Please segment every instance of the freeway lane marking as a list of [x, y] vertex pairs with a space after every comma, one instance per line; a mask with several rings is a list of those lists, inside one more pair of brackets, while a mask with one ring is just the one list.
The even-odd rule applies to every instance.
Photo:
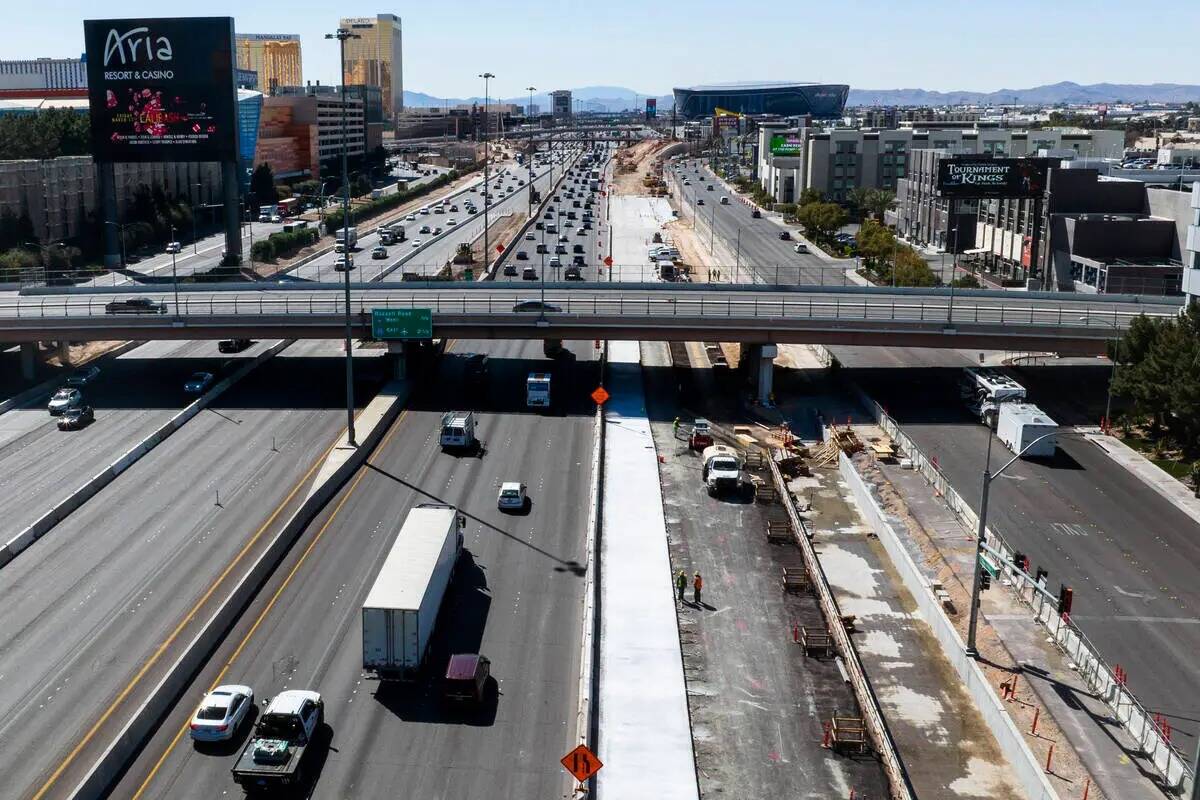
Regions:
[[[266, 617], [346, 503], [356, 490], [362, 478], [370, 471], [361, 466], [358, 474], [332, 512], [256, 619], [209, 687], [206, 694], [218, 686]], [[140, 800], [159, 770], [190, 726], [190, 717], [185, 720], [133, 796], [132, 800]], [[366, 462], [367, 466], [373, 464], [377, 456], [384, 451], [408, 414], [408, 409], [404, 409], [384, 438]], [[456, 342], [450, 340], [445, 349], [449, 353]], [[324, 457], [317, 463], [323, 463]]]
[[99, 730], [125, 700], [199, 612], [217, 589], [276, 518], [318, 468], [340, 440], [340, 435], [301, 478], [249, 541], [243, 547], [178, 624], [168, 637], [164, 640], [92, 726], [33, 796], [33, 800], [39, 800], [48, 792], [79, 754], [91, 741]]
[[[360, 467], [357, 475], [347, 491], [338, 502], [334, 509], [256, 619], [209, 687], [206, 694], [218, 686], [241, 653], [314, 549], [369, 470]], [[133, 796], [132, 800], [137, 800], [141, 798], [163, 764], [183, 736], [189, 730], [190, 717], [185, 720]], [[367, 463], [373, 463], [375, 456], [384, 450], [408, 414], [409, 410], [405, 409]]]

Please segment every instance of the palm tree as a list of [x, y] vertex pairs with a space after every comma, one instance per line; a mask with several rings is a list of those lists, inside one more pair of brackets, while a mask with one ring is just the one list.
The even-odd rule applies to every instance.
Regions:
[[893, 191], [882, 189], [872, 189], [868, 191], [867, 196], [861, 207], [882, 222], [887, 211], [893, 209], [896, 204], [896, 197]]
[[868, 187], [854, 187], [847, 191], [846, 196], [846, 202], [854, 211], [856, 215], [861, 215], [867, 211], [869, 207], [870, 198], [874, 190]]

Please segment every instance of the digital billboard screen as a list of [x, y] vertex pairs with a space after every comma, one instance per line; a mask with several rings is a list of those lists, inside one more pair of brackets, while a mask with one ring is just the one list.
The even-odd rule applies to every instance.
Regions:
[[801, 156], [803, 149], [803, 141], [799, 136], [792, 134], [776, 134], [771, 136], [769, 149], [772, 155], [787, 157], [794, 156]]
[[645, 101], [645, 119], [651, 119], [656, 118], [657, 110], [657, 102], [656, 98], [647, 98]]
[[939, 161], [937, 188], [938, 194], [943, 197], [982, 198], [1029, 198], [1044, 194], [1050, 160], [1034, 158], [1001, 158], [997, 159], [977, 158], [950, 158]]
[[106, 162], [206, 161], [234, 160], [237, 155], [237, 122], [233, 54], [234, 22], [228, 17], [86, 20], [84, 22], [93, 157]]

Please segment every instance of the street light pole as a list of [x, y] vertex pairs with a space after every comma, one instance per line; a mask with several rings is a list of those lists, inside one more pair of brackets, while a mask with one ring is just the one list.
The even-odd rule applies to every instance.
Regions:
[[975, 558], [966, 654], [971, 657], [978, 657], [978, 650], [976, 644], [976, 637], [982, 578], [982, 559], [985, 552], [985, 538], [990, 484], [1035, 445], [1048, 438], [1070, 434], [1057, 432], [1045, 434], [1036, 438], [1030, 442], [994, 473], [990, 473], [990, 457], [992, 432], [988, 425], [988, 444], [982, 480], [982, 487], [978, 521]]
[[482, 112], [485, 162], [484, 171], [485, 180], [484, 191], [484, 225], [483, 270], [486, 276], [489, 256], [489, 217], [490, 195], [491, 191], [490, 184], [488, 136], [488, 130], [489, 80], [496, 76], [488, 71], [477, 76], [484, 79], [485, 89], [485, 100]]
[[[347, 102], [345, 78], [345, 40], [362, 38], [345, 28], [340, 28], [334, 33], [325, 35], [325, 39], [338, 39], [340, 48], [341, 93], [341, 124], [343, 204], [343, 238], [346, 260], [352, 259], [349, 234], [350, 208], [350, 190], [348, 174], [348, 147]], [[352, 447], [357, 447], [354, 422], [354, 405], [352, 335], [350, 306], [351, 302], [350, 289], [350, 271], [348, 267], [344, 272], [345, 332], [345, 367], [347, 418], [347, 444]]]
[[[196, 205], [193, 199], [191, 210], [193, 234], [193, 244], [194, 254], [198, 254], [197, 235], [195, 208]], [[203, 183], [196, 183], [191, 185], [198, 190], [202, 187]]]
[[[533, 154], [536, 153], [536, 142], [533, 138], [532, 133], [532, 124], [531, 122], [530, 135], [529, 141], [534, 143], [533, 153], [526, 153], [528, 171], [529, 191], [529, 210], [528, 215], [532, 218], [533, 210], [534, 177], [533, 162]], [[532, 118], [532, 102], [533, 92], [537, 90], [534, 86], [526, 87], [529, 93], [529, 105], [527, 108], [527, 117]]]
[[[176, 249], [173, 245], [171, 248], [174, 303], [174, 310], [176, 319], [179, 319], [179, 313], [178, 278], [176, 266]], [[175, 228], [171, 225], [171, 241], [175, 243]]]

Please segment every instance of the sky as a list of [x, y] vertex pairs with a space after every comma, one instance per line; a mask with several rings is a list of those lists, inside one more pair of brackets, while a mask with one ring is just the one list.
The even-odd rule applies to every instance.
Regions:
[[322, 37], [336, 28], [339, 17], [395, 13], [403, 20], [404, 88], [443, 97], [482, 95], [481, 72], [494, 72], [491, 96], [518, 97], [532, 84], [541, 91], [597, 85], [625, 87], [641, 94], [668, 94], [673, 86], [750, 80], [787, 80], [847, 83], [853, 88], [993, 91], [1067, 81], [1079, 83], [1200, 83], [1200, 63], [1193, 37], [1176, 33], [1200, 30], [1200, 1], [1158, 0], [1152, 13], [1135, 13], [1137, 5], [1109, 0], [1007, 0], [1003, 2], [883, 0], [745, 2], [737, 0], [530, 0], [435, 2], [376, 7], [282, 0], [175, 0], [168, 4], [146, 0], [45, 0], [29, 13], [7, 15], [0, 31], [0, 58], [77, 57], [83, 50], [82, 19], [179, 15], [234, 16], [237, 32], [300, 34], [306, 81], [337, 82], [337, 44]]

